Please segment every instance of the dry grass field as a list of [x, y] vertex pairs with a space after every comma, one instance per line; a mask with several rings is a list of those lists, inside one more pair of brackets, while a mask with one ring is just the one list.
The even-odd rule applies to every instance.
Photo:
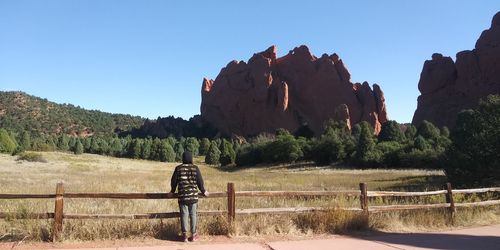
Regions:
[[[13, 156], [0, 154], [0, 193], [54, 193], [57, 182], [64, 182], [66, 192], [169, 192], [170, 177], [176, 164], [116, 158], [88, 154], [78, 155], [56, 152], [42, 153], [47, 163], [19, 161]], [[304, 164], [238, 169], [222, 169], [202, 164], [200, 158], [197, 163], [202, 171], [208, 191], [216, 192], [225, 191], [227, 182], [234, 182], [237, 190], [358, 190], [360, 182], [366, 182], [369, 190], [423, 191], [441, 189], [446, 181], [442, 171], [414, 170], [356, 170], [341, 168], [311, 166]], [[256, 216], [238, 216], [234, 225], [230, 227], [222, 217], [200, 217], [199, 231], [203, 234], [260, 235], [301, 235], [315, 233], [344, 233], [363, 228], [373, 230], [402, 231], [428, 230], [449, 227], [443, 210], [396, 212], [370, 215], [368, 227], [357, 214], [332, 210], [331, 212], [296, 215]], [[177, 219], [133, 220], [102, 220], [64, 220], [64, 240], [82, 240], [151, 237], [166, 239], [174, 237], [179, 232]], [[65, 198], [64, 213], [114, 214], [168, 212], [178, 210], [176, 200], [122, 200], [100, 199], [69, 199]], [[248, 208], [312, 206], [335, 207], [359, 207], [358, 198], [340, 197], [335, 199], [325, 198], [236, 198], [237, 209]], [[0, 241], [25, 239], [34, 240], [47, 240], [50, 235], [52, 220], [21, 220], [8, 219], [0, 221]], [[455, 226], [481, 225], [500, 223], [500, 209], [496, 207], [469, 209], [458, 209]], [[55, 206], [52, 199], [36, 200], [0, 200], [0, 212], [52, 212]], [[198, 210], [225, 210], [226, 199], [201, 199]], [[375, 199], [369, 204], [387, 204], [415, 202], [443, 202], [443, 195], [419, 200], [405, 199], [401, 200]], [[457, 199], [475, 200], [479, 197], [469, 196]]]

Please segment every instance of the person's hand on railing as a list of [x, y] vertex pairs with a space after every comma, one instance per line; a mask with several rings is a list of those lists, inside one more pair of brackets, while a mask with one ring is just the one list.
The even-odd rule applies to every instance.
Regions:
[[205, 190], [205, 191], [206, 192], [202, 193], [204, 197], [208, 197], [209, 196], [209, 192]]

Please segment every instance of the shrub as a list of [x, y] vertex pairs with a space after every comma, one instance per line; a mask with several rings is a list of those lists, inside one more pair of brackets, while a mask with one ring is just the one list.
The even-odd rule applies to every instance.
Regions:
[[404, 133], [405, 136], [407, 140], [413, 140], [417, 132], [417, 130], [415, 126], [413, 125], [409, 125], [406, 129]]
[[303, 153], [303, 155], [302, 159], [308, 161], [313, 159], [312, 157], [314, 152], [314, 148], [313, 148], [315, 140], [313, 138], [309, 139], [308, 139], [304, 137], [299, 137], [298, 139], [297, 137], [297, 142], [300, 148]]
[[388, 141], [384, 142], [381, 142], [376, 145], [376, 151], [380, 152], [381, 154], [381, 158], [378, 163], [379, 164], [385, 167], [399, 167], [401, 164], [399, 155], [403, 148], [402, 144], [396, 141]]
[[382, 125], [381, 130], [378, 136], [378, 140], [381, 141], [393, 141], [400, 142], [404, 140], [404, 135], [401, 130], [398, 123], [395, 121], [388, 121], [383, 124]]
[[263, 153], [266, 148], [268, 143], [246, 143], [248, 144], [243, 144], [239, 149], [236, 156], [236, 162], [237, 166], [251, 166], [262, 163], [263, 161]]
[[429, 139], [434, 140], [438, 138], [440, 134], [440, 130], [431, 123], [426, 120], [425, 120], [419, 125], [416, 136], [421, 136], [425, 139]]
[[368, 226], [368, 218], [365, 216], [351, 211], [347, 211], [336, 209], [332, 209], [325, 211], [302, 214], [297, 215], [293, 220], [296, 225], [300, 229], [304, 232], [311, 230], [315, 233], [329, 233], [334, 234], [343, 233], [366, 229]]
[[35, 162], [39, 162], [46, 163], [47, 161], [40, 153], [30, 152], [22, 152], [24, 153], [20, 153], [17, 159], [18, 161], [25, 160], [23, 161]]
[[318, 140], [313, 144], [312, 158], [316, 164], [321, 165], [328, 165], [333, 162], [338, 160], [342, 157], [343, 153], [343, 147], [342, 143], [336, 134], [332, 133], [334, 134], [324, 135]]
[[423, 136], [419, 135], [415, 138], [414, 143], [414, 147], [417, 149], [421, 151], [427, 150], [431, 148], [431, 145], [425, 140]]
[[429, 148], [421, 150], [415, 148], [408, 152], [400, 152], [399, 155], [400, 166], [407, 168], [419, 168], [434, 169], [438, 168], [441, 164], [442, 159], [443, 155], [443, 151], [439, 151]]
[[[323, 165], [327, 165], [333, 162], [338, 161], [344, 160], [353, 148], [353, 145], [352, 145], [354, 138], [351, 134], [345, 122], [341, 122], [330, 120], [325, 123], [325, 127], [324, 132], [320, 138], [320, 139], [312, 142], [312, 152], [307, 152], [315, 162], [316, 164]], [[345, 150], [349, 150], [349, 152]]]
[[288, 131], [284, 130], [280, 130], [276, 140], [268, 144], [267, 144], [266, 148], [263, 153], [263, 158], [264, 162], [271, 163], [287, 163], [294, 162], [303, 156], [303, 153], [296, 139]]
[[452, 144], [446, 152], [447, 160], [444, 166], [448, 178], [457, 185], [470, 186], [475, 186], [496, 185], [500, 184], [500, 95], [490, 95], [486, 99], [481, 101], [477, 109], [464, 111], [459, 114], [457, 120], [455, 128], [451, 133]]

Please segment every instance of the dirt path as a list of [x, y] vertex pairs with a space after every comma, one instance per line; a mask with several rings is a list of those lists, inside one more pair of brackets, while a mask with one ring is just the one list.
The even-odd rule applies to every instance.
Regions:
[[203, 238], [201, 242], [191, 243], [183, 243], [168, 241], [153, 240], [135, 241], [119, 241], [51, 244], [47, 243], [39, 243], [31, 245], [17, 245], [1, 243], [0, 249], [36, 249], [79, 249], [122, 250], [197, 250], [206, 249], [229, 250], [292, 250], [343, 249], [368, 249], [378, 250], [413, 249], [468, 249], [495, 250], [500, 249], [500, 225], [496, 225], [441, 232], [427, 233], [379, 233], [373, 236], [359, 237], [328, 235], [305, 239], [290, 238], [286, 239], [269, 239], [241, 238], [231, 239], [224, 237], [217, 237]]
[[333, 239], [319, 240], [309, 240], [292, 242], [288, 241], [274, 242], [270, 242], [269, 246], [275, 250], [324, 249], [367, 249], [374, 250], [417, 249], [467, 249], [496, 250], [500, 249], [500, 225], [489, 226], [434, 233], [384, 233], [374, 236], [356, 238], [354, 237], [346, 237], [340, 236]]

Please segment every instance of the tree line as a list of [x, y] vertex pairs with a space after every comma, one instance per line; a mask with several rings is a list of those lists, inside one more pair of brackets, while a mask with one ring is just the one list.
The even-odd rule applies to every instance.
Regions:
[[71, 104], [59, 104], [21, 92], [15, 91], [5, 92], [0, 90], [0, 127], [16, 133], [23, 133], [23, 131], [28, 131], [35, 136], [62, 134], [73, 135], [87, 135], [95, 134], [101, 136], [105, 135], [110, 136], [114, 134], [140, 127], [145, 122], [142, 117], [120, 114], [114, 114], [93, 110], [87, 110]]
[[108, 136], [73, 137], [66, 135], [31, 135], [29, 131], [17, 132], [0, 129], [0, 152], [15, 153], [25, 150], [44, 151], [71, 151], [77, 154], [86, 153], [169, 162], [180, 162], [183, 151], [188, 150], [195, 156], [202, 156], [206, 163], [212, 165], [239, 167], [249, 167], [261, 164], [287, 164], [302, 161], [313, 162], [319, 165], [344, 164], [357, 168], [423, 168], [444, 169], [448, 177], [456, 183], [463, 183], [467, 185], [498, 184], [500, 177], [500, 96], [496, 95], [482, 100], [477, 109], [464, 111], [459, 114], [455, 128], [451, 133], [447, 127], [438, 128], [428, 121], [424, 121], [417, 127], [410, 125], [403, 127], [395, 121], [389, 121], [383, 124], [380, 132], [376, 137], [370, 124], [365, 121], [355, 125], [350, 129], [344, 122], [330, 121], [325, 123], [323, 135], [316, 137], [309, 137], [294, 135], [283, 129], [279, 129], [273, 134], [264, 133], [245, 141], [222, 138], [213, 139], [190, 137], [175, 137], [171, 135], [162, 139], [156, 137], [134, 138], [130, 135], [124, 137]]
[[295, 136], [286, 130], [282, 129], [277, 130], [275, 134], [262, 134], [245, 142], [223, 138], [210, 140], [206, 138], [198, 139], [194, 137], [177, 137], [170, 136], [164, 139], [148, 137], [142, 138], [107, 136], [74, 137], [63, 134], [59, 135], [51, 135], [33, 136], [27, 130], [20, 133], [10, 132], [4, 129], [0, 129], [0, 151], [14, 154], [25, 150], [42, 151], [70, 151], [76, 154], [87, 153], [121, 157], [169, 162], [180, 161], [182, 153], [186, 150], [191, 151], [194, 156], [203, 155], [207, 164], [225, 166], [232, 165], [236, 167], [251, 166], [262, 164], [291, 163], [301, 161], [312, 161], [319, 165], [329, 165], [335, 163], [342, 163], [364, 168], [373, 167], [402, 168], [438, 168], [437, 162], [451, 143], [448, 128], [437, 129], [432, 123], [425, 121], [417, 128], [411, 125], [403, 132], [398, 123], [391, 121], [384, 123], [378, 136], [374, 136], [373, 129], [369, 123], [363, 122], [355, 125], [350, 130], [344, 122], [329, 121], [325, 125], [324, 133], [318, 138]]

